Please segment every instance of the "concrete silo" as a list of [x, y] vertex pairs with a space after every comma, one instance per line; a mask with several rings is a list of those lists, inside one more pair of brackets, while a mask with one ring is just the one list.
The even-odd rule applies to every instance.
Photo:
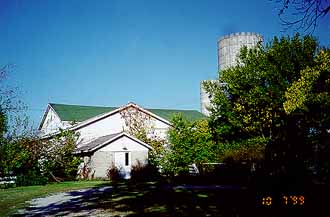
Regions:
[[262, 42], [263, 39], [261, 35], [259, 34], [247, 32], [241, 32], [239, 33], [235, 33], [221, 37], [219, 41], [218, 42], [218, 71], [220, 71], [235, 65], [237, 61], [237, 56], [239, 55], [240, 49], [244, 46], [248, 46], [246, 47], [251, 48], [255, 46], [260, 42]]
[[[203, 86], [203, 82], [208, 80], [202, 80], [200, 83], [200, 99], [201, 109], [201, 113], [207, 116], [209, 116], [209, 112], [207, 108], [209, 105], [210, 107], [210, 98], [208, 94], [204, 88]], [[213, 80], [211, 81], [216, 82], [216, 80]]]
[[[235, 65], [237, 61], [237, 57], [242, 46], [246, 46], [250, 48], [257, 45], [258, 43], [263, 41], [263, 37], [259, 34], [247, 32], [238, 32], [240, 33], [235, 33], [221, 37], [218, 43], [218, 71], [221, 71], [227, 68]], [[206, 92], [202, 84], [203, 80], [200, 83], [200, 95], [201, 111], [204, 115], [209, 116], [209, 112], [206, 108], [210, 106], [210, 100], [209, 96]], [[217, 82], [215, 79], [213, 82]]]

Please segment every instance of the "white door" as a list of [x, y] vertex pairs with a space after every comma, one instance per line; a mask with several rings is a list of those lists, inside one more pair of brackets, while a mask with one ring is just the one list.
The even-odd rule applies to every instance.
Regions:
[[131, 166], [131, 153], [129, 152], [115, 152], [115, 166], [120, 169], [120, 170], [122, 174], [125, 179], [129, 179], [130, 178]]

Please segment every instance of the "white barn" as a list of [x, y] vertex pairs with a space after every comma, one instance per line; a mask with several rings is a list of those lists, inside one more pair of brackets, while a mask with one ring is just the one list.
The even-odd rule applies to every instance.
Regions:
[[126, 133], [127, 125], [127, 117], [124, 115], [132, 113], [137, 114], [147, 123], [148, 127], [153, 128], [153, 134], [162, 139], [166, 139], [168, 130], [171, 125], [169, 121], [172, 116], [177, 113], [181, 113], [186, 118], [192, 121], [205, 118], [203, 114], [194, 110], [153, 109], [145, 109], [133, 103], [129, 103], [121, 107], [102, 107], [74, 105], [59, 104], [49, 103], [39, 126], [40, 135], [44, 138], [49, 138], [61, 129], [70, 129], [80, 134], [75, 153], [83, 157], [85, 163], [88, 161], [92, 169], [93, 178], [105, 178], [108, 168], [113, 164], [121, 169], [127, 179], [130, 177], [131, 167], [139, 161], [146, 164], [148, 161], [148, 151], [153, 148], [149, 145]]

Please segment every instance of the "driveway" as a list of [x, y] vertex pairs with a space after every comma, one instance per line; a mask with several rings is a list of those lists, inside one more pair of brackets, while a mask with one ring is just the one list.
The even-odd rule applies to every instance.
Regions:
[[98, 204], [98, 201], [101, 195], [105, 193], [111, 192], [112, 188], [111, 186], [107, 187], [104, 187], [87, 189], [83, 189], [74, 191], [59, 193], [54, 194], [46, 197], [34, 199], [27, 203], [31, 204], [27, 208], [23, 210], [19, 210], [15, 216], [78, 216], [97, 216], [102, 210]]
[[237, 199], [244, 195], [246, 189], [233, 186], [229, 186], [211, 185], [207, 186], [191, 185], [161, 185], [145, 184], [141, 185], [120, 185], [103, 187], [86, 189], [54, 194], [46, 197], [34, 199], [29, 202], [28, 208], [19, 211], [15, 216], [110, 216], [199, 216], [223, 216], [224, 213], [236, 214], [236, 207], [232, 208], [230, 204], [236, 204]]

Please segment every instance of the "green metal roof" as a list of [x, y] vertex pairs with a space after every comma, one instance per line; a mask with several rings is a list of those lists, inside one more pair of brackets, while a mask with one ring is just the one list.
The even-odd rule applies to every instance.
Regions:
[[80, 122], [88, 119], [100, 114], [102, 114], [116, 109], [116, 107], [107, 107], [87, 106], [76, 105], [58, 104], [50, 103], [51, 106], [56, 112], [59, 116], [62, 121], [75, 121]]
[[[90, 106], [74, 105], [60, 104], [50, 103], [50, 105], [56, 112], [59, 116], [62, 121], [73, 121], [80, 122], [101, 114], [117, 109], [119, 107], [110, 107]], [[193, 121], [206, 118], [203, 114], [195, 110], [184, 110], [164, 109], [145, 109], [165, 119], [166, 120], [170, 121], [172, 116], [175, 114], [180, 113], [188, 120]]]
[[170, 121], [173, 115], [180, 113], [184, 116], [183, 117], [190, 121], [194, 121], [207, 118], [206, 117], [206, 116], [199, 112], [195, 110], [183, 110], [165, 109], [145, 109], [165, 119], [166, 120]]

